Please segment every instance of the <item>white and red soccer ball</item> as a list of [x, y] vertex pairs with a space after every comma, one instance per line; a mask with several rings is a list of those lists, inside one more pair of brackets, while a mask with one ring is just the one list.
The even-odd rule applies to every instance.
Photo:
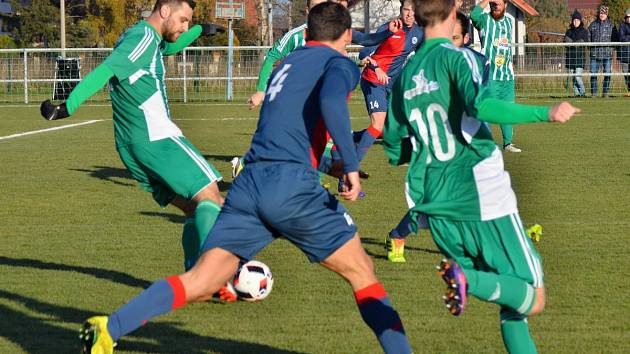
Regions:
[[257, 301], [265, 299], [271, 291], [273, 286], [273, 276], [269, 267], [262, 262], [253, 260], [244, 264], [237, 272], [234, 278], [233, 283], [234, 288], [239, 299], [247, 301]]

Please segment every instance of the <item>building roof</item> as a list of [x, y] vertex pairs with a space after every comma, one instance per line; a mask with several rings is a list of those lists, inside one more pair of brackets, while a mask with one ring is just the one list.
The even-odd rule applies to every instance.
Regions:
[[538, 11], [527, 2], [528, 1], [522, 0], [509, 0], [512, 4], [522, 11], [528, 15], [533, 16], [537, 16], [539, 15]]

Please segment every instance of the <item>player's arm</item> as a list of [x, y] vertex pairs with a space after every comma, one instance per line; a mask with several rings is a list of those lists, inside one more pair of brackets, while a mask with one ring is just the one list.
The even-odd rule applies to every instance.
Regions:
[[197, 39], [201, 36], [212, 36], [225, 31], [222, 27], [214, 24], [199, 24], [193, 26], [187, 31], [180, 35], [176, 42], [172, 43], [166, 42], [164, 54], [168, 56], [176, 54], [180, 52], [187, 47]]
[[458, 91], [463, 98], [468, 115], [489, 123], [498, 124], [519, 124], [539, 122], [567, 122], [573, 114], [581, 111], [565, 102], [552, 107], [519, 104], [508, 102], [491, 97], [487, 86], [482, 76], [482, 72], [485, 63], [481, 63], [478, 57], [474, 56], [471, 50], [463, 50], [454, 60], [450, 69], [455, 73], [454, 81], [458, 87]]
[[346, 178], [346, 183], [350, 188], [340, 194], [344, 199], [352, 200], [356, 200], [360, 191], [360, 184], [358, 175], [359, 167], [359, 162], [351, 131], [350, 116], [347, 101], [348, 93], [352, 91], [357, 85], [359, 78], [358, 68], [349, 61], [344, 59], [331, 64], [331, 65], [324, 75], [320, 91], [319, 100], [319, 105], [326, 128], [330, 134], [343, 163], [343, 171]]
[[269, 78], [273, 70], [274, 64], [286, 56], [294, 50], [299, 43], [297, 43], [300, 39], [298, 34], [294, 32], [293, 33], [289, 32], [279, 40], [275, 42], [272, 48], [267, 52], [260, 70], [257, 84], [256, 91], [248, 100], [251, 109], [259, 105], [263, 102]]
[[470, 18], [475, 28], [480, 29], [482, 29], [484, 24], [485, 24], [484, 19], [484, 10], [488, 4], [490, 0], [483, 0], [473, 8], [472, 12], [471, 10]]
[[121, 42], [105, 60], [92, 72], [83, 79], [71, 93], [67, 101], [59, 105], [54, 105], [48, 100], [43, 102], [40, 107], [40, 111], [43, 117], [48, 120], [54, 120], [68, 117], [86, 100], [101, 89], [108, 81], [111, 77], [116, 76], [119, 80], [123, 80], [135, 74], [141, 73], [141, 68], [152, 60], [156, 44], [152, 38], [152, 33], [148, 33], [143, 30], [139, 29], [124, 35], [125, 36]]
[[352, 29], [352, 43], [368, 47], [375, 46], [379, 44], [388, 38], [396, 32], [402, 27], [402, 22], [398, 19], [382, 25], [378, 28], [376, 32], [372, 33], [366, 33]]
[[393, 165], [402, 165], [410, 162], [412, 149], [407, 118], [404, 112], [404, 102], [401, 94], [403, 91], [398, 81], [393, 87], [389, 102], [388, 112], [383, 131], [383, 145], [385, 152], [389, 159], [389, 163]]

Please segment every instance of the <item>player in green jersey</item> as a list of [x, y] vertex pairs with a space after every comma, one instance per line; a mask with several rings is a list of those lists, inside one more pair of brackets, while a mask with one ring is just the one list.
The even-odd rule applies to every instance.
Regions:
[[391, 163], [397, 165], [409, 163], [406, 184], [414, 222], [425, 220], [437, 246], [449, 258], [440, 265], [440, 272], [448, 287], [444, 300], [451, 313], [458, 316], [462, 314], [468, 295], [500, 305], [501, 329], [504, 343], [509, 353], [535, 353], [536, 349], [529, 332], [527, 318], [542, 311], [545, 303], [545, 294], [540, 256], [525, 233], [519, 217], [515, 195], [511, 187], [509, 175], [504, 169], [502, 155], [493, 140], [487, 123], [566, 122], [580, 110], [565, 102], [552, 107], [520, 105], [493, 98], [483, 80], [484, 64], [470, 49], [456, 47], [451, 43], [456, 17], [455, 0], [415, 0], [415, 20], [425, 28], [426, 40], [415, 56], [410, 59], [394, 87], [384, 134], [384, 146]]
[[[490, 65], [489, 86], [493, 93], [494, 97], [510, 102], [515, 102], [515, 89], [513, 63], [512, 61], [513, 53], [511, 42], [513, 42], [513, 26], [511, 20], [505, 16], [507, 5], [507, 0], [484, 0], [475, 6], [470, 15], [473, 24], [480, 34], [482, 49], [482, 53], [490, 60]], [[513, 128], [511, 124], [500, 124], [503, 141], [503, 150], [510, 152], [521, 152], [521, 150], [513, 144]], [[484, 10], [489, 3], [490, 5], [490, 13], [484, 13]]]
[[112, 53], [73, 90], [67, 101], [57, 106], [46, 100], [41, 106], [41, 113], [48, 120], [65, 118], [73, 114], [80, 105], [109, 82], [112, 102], [116, 148], [124, 164], [144, 189], [152, 193], [157, 203], [164, 207], [169, 203], [181, 209], [187, 216], [182, 239], [186, 269], [190, 269], [198, 257], [200, 249], [220, 210], [224, 200], [216, 183], [222, 178], [216, 169], [206, 162], [203, 156], [184, 136], [181, 131], [172, 121], [164, 82], [165, 72], [163, 57], [178, 53], [201, 35], [210, 35], [216, 33], [216, 26], [207, 24], [193, 26], [189, 29], [195, 3], [189, 0], [158, 0], [150, 16], [131, 27], [120, 37]]

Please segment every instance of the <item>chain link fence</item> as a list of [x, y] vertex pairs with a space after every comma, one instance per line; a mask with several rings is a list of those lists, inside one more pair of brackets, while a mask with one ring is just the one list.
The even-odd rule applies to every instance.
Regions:
[[[563, 97], [574, 96], [574, 78], [581, 78], [587, 95], [591, 92], [591, 77], [598, 77], [598, 95], [602, 92], [603, 77], [610, 77], [609, 95], [626, 95], [628, 91], [624, 78], [630, 80], [628, 66], [621, 63], [622, 53], [630, 52], [630, 43], [550, 43], [546, 44], [520, 44], [515, 47], [514, 63], [517, 97]], [[228, 76], [228, 47], [189, 47], [177, 55], [164, 58], [167, 88], [170, 102], [227, 102], [228, 81], [232, 83], [234, 102], [244, 102], [255, 90], [259, 69], [269, 47], [234, 47], [232, 76]], [[59, 49], [0, 49], [0, 104], [37, 103], [53, 97], [55, 85], [64, 82], [78, 82], [79, 78], [64, 79], [55, 68], [59, 57], [78, 58], [80, 77], [87, 75], [109, 55], [112, 49], [67, 49], [63, 52]], [[591, 73], [591, 52], [602, 46], [611, 47], [610, 73]], [[573, 49], [583, 51], [582, 70], [576, 70], [572, 62], [579, 60], [566, 54]], [[109, 95], [105, 88], [90, 99], [91, 104], [109, 101]], [[349, 55], [356, 60], [360, 47], [354, 46], [349, 49]], [[362, 95], [356, 93], [351, 100], [362, 101]]]

